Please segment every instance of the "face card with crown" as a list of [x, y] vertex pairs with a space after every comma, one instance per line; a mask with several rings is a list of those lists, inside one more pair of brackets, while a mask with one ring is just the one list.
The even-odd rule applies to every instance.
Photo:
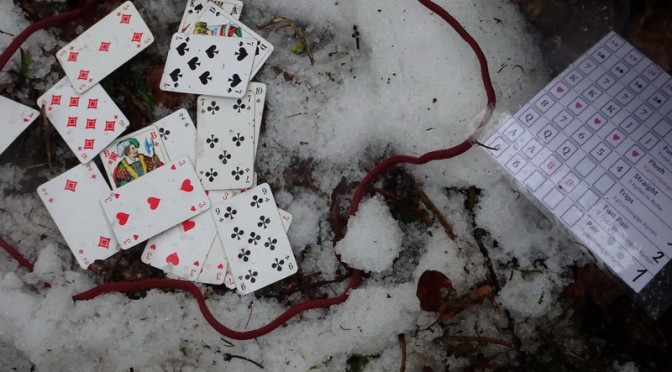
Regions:
[[58, 51], [56, 56], [77, 93], [83, 93], [100, 82], [104, 78], [147, 47], [154, 41], [154, 37], [137, 10], [131, 1], [126, 1], [71, 42]]
[[99, 203], [101, 196], [108, 194], [110, 190], [101, 173], [93, 163], [84, 165], [80, 164], [55, 178], [39, 186], [37, 192], [57, 226], [80, 266], [85, 269], [97, 259], [106, 259], [120, 250], [117, 241], [108, 223], [102, 208]]
[[124, 131], [128, 125], [128, 120], [106, 92], [101, 85], [97, 85], [81, 95], [75, 91], [67, 78], [63, 78], [40, 97], [36, 100], [39, 107], [45, 106], [45, 112], [47, 117], [73, 152], [82, 163], [86, 163], [90, 161]]
[[2, 112], [5, 119], [0, 124], [0, 131], [3, 135], [0, 138], [0, 154], [2, 154], [19, 135], [39, 116], [39, 112], [29, 107], [4, 97], [0, 95], [0, 112]]
[[207, 0], [188, 0], [179, 27], [178, 32], [186, 32], [193, 27], [193, 23], [199, 18], [206, 5], [211, 3], [221, 8], [225, 12], [231, 15], [235, 19], [239, 19], [244, 4], [241, 1], [233, 0], [222, 1], [216, 0], [211, 1]]

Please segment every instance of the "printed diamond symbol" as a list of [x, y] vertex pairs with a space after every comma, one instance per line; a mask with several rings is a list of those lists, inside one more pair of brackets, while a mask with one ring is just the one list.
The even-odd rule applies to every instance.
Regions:
[[77, 183], [78, 182], [67, 179], [66, 182], [65, 186], [65, 190], [75, 192], [76, 190]]
[[93, 119], [87, 119], [85, 128], [88, 129], [95, 129], [97, 120], [95, 118]]
[[78, 117], [68, 117], [67, 124], [66, 126], [69, 127], [76, 127], [77, 125], [77, 123]]
[[105, 124], [104, 131], [114, 131], [115, 129], [115, 127], [116, 121], [106, 121]]
[[90, 150], [94, 148], [95, 139], [85, 139], [84, 144], [84, 149], [86, 149]]
[[98, 247], [109, 249], [109, 245], [111, 241], [111, 239], [107, 237], [100, 236], [99, 238]]
[[128, 24], [130, 23], [131, 15], [132, 14], [122, 14], [120, 21], [121, 24]]
[[98, 107], [97, 108], [98, 103], [98, 99], [94, 99], [90, 98], [88, 101], [87, 109], [97, 109]]
[[140, 42], [142, 39], [143, 33], [141, 32], [134, 32], [131, 41], [134, 42]]
[[76, 62], [78, 57], [79, 52], [71, 52], [73, 51], [69, 52], [67, 61], [70, 62]]
[[99, 51], [104, 52], [108, 52], [111, 44], [110, 42], [101, 42], [99, 49]]
[[60, 105], [62, 96], [60, 95], [53, 95], [51, 99], [51, 101], [50, 105]]
[[78, 107], [79, 103], [79, 97], [70, 97], [69, 103], [69, 107]]
[[80, 80], [84, 80], [86, 81], [88, 79], [90, 71], [88, 70], [80, 70], [79, 74], [77, 79]]

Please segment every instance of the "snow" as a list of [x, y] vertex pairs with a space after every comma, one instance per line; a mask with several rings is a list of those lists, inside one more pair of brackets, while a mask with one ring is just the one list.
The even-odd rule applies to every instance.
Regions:
[[[525, 348], [533, 348], [526, 332], [548, 321], [557, 305], [553, 298], [566, 283], [567, 265], [588, 260], [576, 244], [566, 243], [567, 236], [512, 187], [482, 149], [473, 149], [458, 158], [405, 169], [417, 179], [440, 210], [453, 222], [458, 241], [451, 241], [437, 222], [433, 227], [397, 223], [380, 197], [365, 199], [356, 217], [349, 219], [347, 236], [335, 248], [345, 263], [371, 273], [360, 289], [353, 290], [347, 302], [327, 310], [311, 310], [290, 320], [286, 325], [257, 340], [226, 342], [205, 322], [189, 294], [153, 290], [137, 301], [120, 294], [109, 294], [90, 301], [73, 303], [71, 296], [94, 286], [100, 278], [79, 268], [37, 195], [26, 185], [28, 173], [43, 180], [55, 176], [38, 167], [27, 170], [10, 163], [0, 164], [0, 233], [37, 265], [31, 274], [7, 258], [0, 261], [0, 360], [21, 370], [94, 370], [145, 371], [227, 369], [254, 372], [259, 368], [237, 357], [225, 362], [225, 353], [244, 356], [272, 370], [343, 371], [353, 354], [370, 356], [366, 371], [398, 370], [401, 356], [397, 334], [407, 333], [407, 370], [467, 366], [468, 360], [450, 355], [433, 341], [438, 330], [420, 331], [435, 321], [435, 315], [421, 311], [415, 293], [417, 280], [424, 270], [438, 270], [449, 276], [459, 294], [486, 279], [487, 268], [472, 235], [473, 227], [461, 194], [445, 190], [473, 185], [483, 190], [475, 214], [475, 223], [492, 234], [489, 250], [503, 288], [498, 297], [502, 307], [512, 312]], [[344, 181], [353, 185], [381, 157], [402, 152], [414, 155], [460, 143], [471, 134], [486, 101], [472, 50], [441, 19], [416, 2], [373, 0], [317, 2], [310, 0], [246, 0], [241, 20], [252, 27], [276, 16], [289, 16], [302, 26], [315, 52], [316, 64], [311, 66], [306, 56], [289, 52], [296, 41], [288, 28], [261, 31], [276, 49], [256, 79], [268, 85], [267, 108], [257, 159], [261, 181], [275, 185], [279, 206], [295, 215], [288, 234], [302, 272], [333, 280], [339, 268], [329, 221], [332, 190]], [[533, 37], [516, 8], [503, 1], [438, 1], [456, 17], [480, 44], [486, 54], [499, 102], [490, 130], [537, 92], [548, 79]], [[260, 328], [287, 308], [288, 302], [229, 293], [209, 297], [208, 304], [220, 322], [236, 330]], [[158, 39], [146, 52], [165, 56], [167, 44], [184, 8], [184, 1], [134, 1]], [[39, 32], [26, 43], [35, 61], [34, 77], [47, 77], [37, 88], [41, 93], [60, 78], [52, 51], [69, 41], [57, 39], [55, 30]], [[476, 331], [496, 338], [507, 325], [504, 316], [482, 303], [460, 314], [451, 330], [470, 334]], [[310, 160], [314, 163], [312, 188], [284, 184], [283, 170], [291, 164]], [[12, 1], [0, 1], [0, 23], [3, 31], [17, 33], [29, 23]], [[515, 259], [521, 269], [536, 270], [533, 276], [511, 275], [504, 263]], [[19, 65], [17, 56], [0, 75], [0, 83], [6, 83]], [[332, 296], [343, 290], [343, 283], [326, 286], [322, 294]], [[359, 51], [352, 36], [354, 24], [360, 33]], [[8, 35], [0, 35], [0, 50], [9, 43]], [[166, 107], [156, 107], [157, 118], [168, 113]], [[19, 96], [9, 98], [33, 102], [35, 97]], [[536, 260], [544, 261], [544, 269], [534, 267]], [[518, 63], [525, 71], [510, 68]]]

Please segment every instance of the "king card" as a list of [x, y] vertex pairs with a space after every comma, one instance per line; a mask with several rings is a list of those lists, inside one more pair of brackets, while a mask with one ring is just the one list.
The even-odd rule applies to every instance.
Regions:
[[37, 192], [57, 226], [80, 266], [85, 269], [97, 259], [106, 259], [119, 251], [119, 247], [99, 202], [100, 198], [111, 191], [98, 169], [93, 163], [84, 165], [79, 165], [38, 187]]
[[186, 157], [182, 157], [157, 169], [150, 173], [113, 191], [102, 197], [101, 202], [107, 218], [122, 248], [127, 249], [136, 245], [168, 229], [201, 213], [210, 207], [210, 203], [196, 175], [194, 168]]
[[161, 133], [154, 124], [123, 137], [115, 141], [101, 153], [101, 159], [113, 189], [120, 187], [153, 171], [162, 166], [170, 160], [166, 153], [164, 144], [161, 138]]
[[76, 92], [81, 94], [95, 85], [108, 75], [147, 47], [154, 41], [154, 37], [135, 7], [131, 1], [126, 1], [117, 8], [70, 43], [57, 52], [57, 57]]
[[0, 154], [2, 154], [19, 135], [39, 116], [39, 112], [29, 107], [16, 102], [2, 96], [0, 96], [0, 110], [6, 118], [4, 122], [0, 124], [0, 130], [3, 134], [0, 138]]
[[223, 12], [229, 13], [233, 18], [238, 19], [242, 11], [243, 3], [240, 1], [235, 0], [219, 1], [197, 0], [189, 0], [187, 2], [179, 28], [178, 32], [186, 32], [192, 28], [194, 23], [200, 16], [206, 5], [206, 4], [211, 3], [221, 8]]
[[36, 100], [39, 107], [44, 106], [47, 117], [73, 152], [82, 163], [87, 163], [97, 155], [127, 128], [128, 120], [106, 92], [101, 85], [97, 85], [82, 94], [77, 93], [67, 78], [63, 78], [40, 97]]
[[196, 35], [176, 33], [172, 39], [160, 85], [161, 89], [165, 91], [210, 95], [221, 97], [242, 97], [245, 93], [250, 79], [256, 40], [248, 38], [224, 38], [207, 35]]

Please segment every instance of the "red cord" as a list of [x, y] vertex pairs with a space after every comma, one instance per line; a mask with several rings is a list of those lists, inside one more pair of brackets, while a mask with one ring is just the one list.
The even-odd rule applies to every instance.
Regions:
[[0, 238], [0, 247], [4, 248], [20, 265], [25, 267], [29, 272], [33, 272], [34, 268], [33, 264], [12, 246], [1, 237]]
[[[319, 308], [325, 308], [342, 303], [348, 299], [350, 290], [356, 288], [361, 284], [362, 276], [362, 270], [353, 270], [349, 285], [341, 295], [332, 298], [308, 300], [294, 306], [266, 325], [257, 329], [244, 332], [236, 331], [228, 328], [219, 322], [210, 311], [199, 288], [191, 282], [167, 279], [152, 279], [128, 282], [105, 283], [72, 297], [75, 301], [92, 299], [99, 295], [111, 292], [130, 292], [153, 289], [176, 289], [190, 292], [196, 299], [200, 309], [207, 322], [223, 336], [238, 340], [245, 340], [260, 337], [274, 330], [296, 315], [307, 310]], [[354, 215], [368, 186], [384, 171], [397, 164], [404, 163], [419, 165], [435, 160], [448, 159], [459, 155], [470, 149], [475, 141], [474, 135], [455, 147], [430, 152], [418, 157], [403, 155], [394, 156], [384, 160], [371, 169], [354, 190], [349, 211], [350, 215]], [[417, 0], [423, 5], [436, 13], [454, 28], [457, 32], [474, 51], [479, 62], [482, 80], [487, 96], [487, 102], [486, 109], [476, 131], [481, 130], [489, 120], [496, 103], [496, 98], [489, 74], [485, 56], [477, 43], [457, 21], [446, 10], [429, 0]]]

